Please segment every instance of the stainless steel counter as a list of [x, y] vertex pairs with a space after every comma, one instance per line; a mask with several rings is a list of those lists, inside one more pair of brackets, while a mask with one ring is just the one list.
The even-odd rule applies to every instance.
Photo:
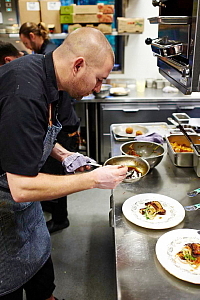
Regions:
[[80, 118], [85, 120], [87, 147], [87, 155], [92, 157], [102, 164], [109, 156], [110, 150], [110, 136], [109, 129], [111, 124], [116, 123], [142, 122], [144, 120], [147, 122], [158, 121], [163, 121], [167, 122], [167, 117], [170, 117], [173, 112], [184, 112], [188, 114], [192, 117], [196, 117], [199, 115], [200, 103], [200, 93], [193, 93], [190, 95], [184, 95], [179, 91], [176, 93], [165, 93], [160, 89], [156, 89], [146, 88], [144, 94], [139, 94], [133, 89], [128, 96], [110, 96], [104, 99], [83, 99], [77, 103], [81, 111], [84, 104], [84, 118]]
[[[158, 261], [155, 252], [155, 246], [158, 238], [164, 233], [174, 229], [183, 228], [187, 228], [200, 229], [200, 210], [191, 212], [187, 212], [183, 222], [175, 227], [165, 230], [152, 230], [143, 228], [133, 224], [124, 217], [121, 210], [122, 205], [125, 200], [134, 195], [142, 193], [159, 193], [173, 198], [177, 200], [184, 206], [200, 202], [200, 195], [190, 199], [186, 193], [200, 186], [200, 180], [192, 168], [180, 168], [173, 166], [168, 154], [166, 154], [161, 163], [146, 176], [138, 182], [131, 184], [122, 183], [114, 190], [111, 199], [111, 204], [113, 216], [113, 223], [115, 240], [116, 258], [117, 294], [119, 300], [148, 300], [146, 299], [161, 300], [167, 299], [174, 300], [187, 300], [200, 299], [200, 286], [180, 280], [167, 272]], [[120, 154], [119, 146], [122, 142], [116, 142], [111, 134], [111, 140], [112, 156]]]
[[143, 102], [156, 101], [154, 102], [161, 101], [163, 102], [168, 101], [175, 101], [180, 100], [184, 102], [185, 101], [193, 100], [195, 101], [200, 99], [200, 93], [193, 93], [190, 95], [185, 95], [179, 91], [176, 93], [166, 93], [161, 90], [163, 89], [146, 88], [144, 93], [139, 93], [138, 94], [136, 90], [131, 90], [128, 96], [109, 96], [105, 98], [97, 98], [91, 99], [93, 98], [87, 97], [83, 98], [80, 102], [89, 103], [98, 103], [119, 102]]

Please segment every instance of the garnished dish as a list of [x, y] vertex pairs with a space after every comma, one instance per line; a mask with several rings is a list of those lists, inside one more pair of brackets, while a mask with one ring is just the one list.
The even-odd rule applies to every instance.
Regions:
[[179, 279], [197, 284], [200, 284], [200, 237], [199, 230], [189, 229], [178, 229], [169, 231], [161, 236], [158, 240], [156, 244], [156, 255], [158, 260], [165, 269], [171, 274]]
[[141, 208], [139, 211], [141, 214], [145, 216], [147, 220], [153, 220], [156, 216], [157, 215], [164, 215], [166, 214], [166, 210], [163, 208], [162, 204], [158, 201], [153, 201], [145, 203], [145, 208]]
[[189, 244], [185, 244], [181, 251], [178, 252], [177, 255], [181, 260], [182, 261], [191, 265], [195, 268], [198, 268], [200, 265], [200, 243], [187, 243]]
[[145, 228], [154, 229], [164, 229], [173, 227], [181, 223], [185, 216], [185, 211], [182, 205], [176, 200], [164, 195], [152, 193], [146, 193], [142, 194], [139, 194], [131, 197], [124, 202], [122, 207], [122, 211], [125, 217], [131, 222], [137, 225]]
[[179, 152], [177, 153], [182, 152], [194, 152], [192, 148], [191, 147], [184, 144], [179, 144], [176, 142], [170, 142], [170, 144], [172, 147], [174, 151], [175, 152]]

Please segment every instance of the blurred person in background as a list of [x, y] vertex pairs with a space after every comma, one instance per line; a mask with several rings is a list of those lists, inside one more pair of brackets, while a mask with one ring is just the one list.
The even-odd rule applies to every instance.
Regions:
[[[62, 125], [62, 129], [58, 135], [57, 140], [62, 146], [70, 151], [75, 152], [79, 149], [79, 134], [78, 130], [80, 123], [80, 121], [74, 109], [74, 101], [66, 92], [62, 91], [61, 93], [60, 99], [64, 97], [67, 101], [60, 100], [59, 106], [58, 113], [59, 120], [61, 120]], [[43, 22], [37, 24], [33, 22], [27, 22], [22, 24], [19, 31], [20, 38], [26, 48], [33, 51], [33, 53], [38, 54], [46, 54], [51, 51], [55, 50], [57, 46], [49, 40], [49, 31]], [[68, 217], [67, 204], [67, 196], [50, 201], [46, 201], [42, 203], [43, 210], [51, 214], [51, 219], [47, 222], [47, 226], [50, 233], [52, 233], [68, 227], [70, 225]], [[46, 162], [41, 171], [42, 172], [52, 174], [57, 174], [64, 175], [64, 169], [61, 163], [52, 157], [49, 157]]]
[[1, 66], [7, 63], [11, 62], [11, 61], [24, 55], [24, 53], [20, 51], [12, 44], [8, 42], [0, 41], [0, 66]]
[[45, 54], [56, 49], [57, 47], [56, 45], [49, 40], [49, 31], [48, 29], [42, 21], [38, 24], [37, 24], [33, 22], [26, 22], [21, 25], [19, 32], [20, 38], [26, 48], [32, 51], [36, 54]]

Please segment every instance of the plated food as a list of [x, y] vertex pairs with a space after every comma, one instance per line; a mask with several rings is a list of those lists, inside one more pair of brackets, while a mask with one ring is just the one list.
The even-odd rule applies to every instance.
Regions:
[[195, 268], [195, 269], [199, 267], [200, 265], [200, 243], [188, 243], [184, 245], [181, 251], [178, 252], [177, 255], [181, 260], [183, 262], [189, 264]]
[[132, 137], [132, 138], [136, 136], [145, 134], [149, 132], [149, 128], [148, 130], [145, 126], [136, 125], [132, 124], [124, 124], [122, 125], [115, 125], [117, 126], [113, 127], [113, 131], [117, 136], [128, 137]]
[[200, 284], [200, 265], [199, 261], [200, 249], [200, 236], [198, 230], [190, 229], [177, 229], [168, 232], [162, 235], [158, 240], [156, 246], [156, 253], [158, 260], [165, 269], [171, 274], [180, 279], [197, 284]]
[[158, 201], [153, 201], [145, 203], [145, 207], [140, 209], [139, 212], [143, 215], [144, 215], [147, 220], [151, 220], [155, 218], [158, 215], [164, 215], [166, 214], [166, 210], [163, 208], [162, 204]]
[[[176, 200], [167, 196], [159, 194], [151, 193], [145, 193], [143, 194], [139, 194], [131, 197], [124, 202], [122, 207], [122, 211], [125, 217], [131, 222], [137, 225], [145, 228], [154, 229], [164, 229], [173, 227], [181, 223], [185, 216], [185, 211], [182, 205]], [[151, 206], [147, 207], [152, 209], [152, 213], [148, 213], [148, 216], [152, 214], [154, 218], [146, 218], [145, 214], [142, 213], [142, 210], [146, 208], [145, 203], [151, 203]], [[155, 213], [155, 205], [157, 206], [156, 211], [161, 213]], [[153, 213], [152, 203], [154, 207], [154, 211]]]

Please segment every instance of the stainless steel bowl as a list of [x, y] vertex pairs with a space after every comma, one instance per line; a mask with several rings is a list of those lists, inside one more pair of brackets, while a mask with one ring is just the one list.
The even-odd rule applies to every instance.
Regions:
[[[164, 147], [160, 144], [154, 142], [142, 141], [130, 141], [132, 142], [127, 142], [122, 145], [121, 145], [120, 149], [122, 153], [122, 154], [129, 155], [134, 155], [134, 152], [136, 153], [135, 155], [140, 155], [138, 156], [149, 162], [150, 168], [153, 168], [159, 164], [163, 158], [165, 151]], [[132, 150], [133, 154], [130, 154], [130, 152], [128, 152]]]
[[120, 155], [122, 156], [117, 156], [110, 158], [109, 159], [105, 161], [104, 165], [124, 165], [130, 167], [135, 167], [142, 175], [141, 177], [137, 178], [133, 178], [129, 179], [125, 178], [123, 181], [123, 182], [130, 183], [138, 181], [148, 173], [150, 169], [149, 163], [145, 160], [139, 157], [137, 157], [126, 155]]
[[95, 96], [95, 98], [104, 98], [108, 96], [109, 96], [110, 92], [110, 89], [112, 86], [108, 84], [102, 84], [100, 92], [93, 92], [93, 93]]

